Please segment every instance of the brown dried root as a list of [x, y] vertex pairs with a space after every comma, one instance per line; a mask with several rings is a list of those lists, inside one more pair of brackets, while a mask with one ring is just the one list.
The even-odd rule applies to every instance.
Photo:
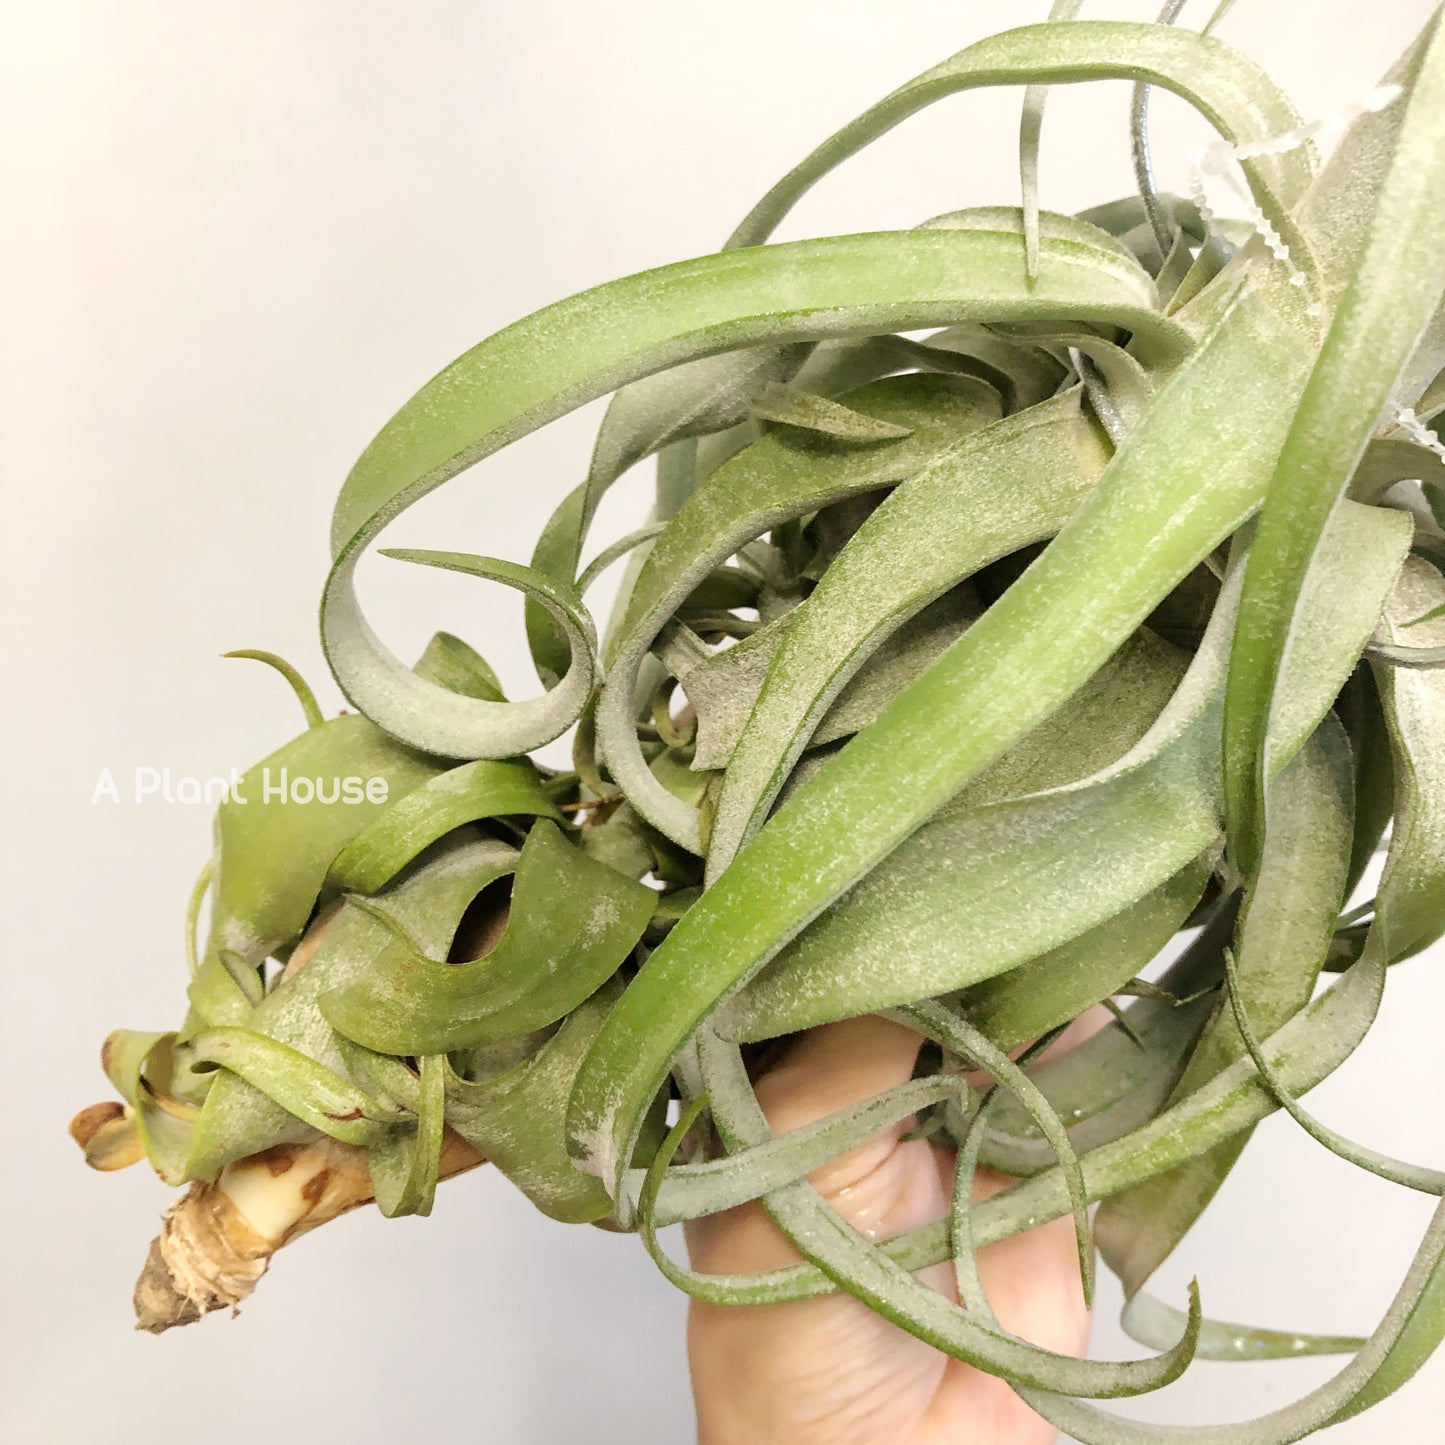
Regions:
[[[156, 1333], [197, 1320], [210, 1311], [229, 1306], [233, 1311], [249, 1296], [277, 1250], [299, 1236], [373, 1199], [364, 1149], [321, 1137], [302, 1143], [278, 1145], [227, 1166], [214, 1182], [196, 1182], [165, 1214], [160, 1235], [153, 1241], [133, 1296], [138, 1328]], [[446, 1178], [484, 1162], [480, 1153], [449, 1128], [444, 1137], [440, 1176]]]

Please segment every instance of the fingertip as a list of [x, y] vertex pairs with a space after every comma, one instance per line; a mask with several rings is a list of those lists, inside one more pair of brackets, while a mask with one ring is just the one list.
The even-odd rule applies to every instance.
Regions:
[[788, 1132], [894, 1087], [911, 1079], [923, 1038], [904, 1025], [874, 1014], [821, 1025], [797, 1036], [780, 1061], [755, 1086], [759, 1102], [774, 1132]]

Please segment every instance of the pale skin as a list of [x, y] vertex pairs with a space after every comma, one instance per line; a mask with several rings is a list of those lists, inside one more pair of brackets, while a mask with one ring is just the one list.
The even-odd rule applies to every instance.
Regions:
[[[1056, 1433], [1003, 1382], [924, 1345], [844, 1293], [755, 1308], [692, 1304], [688, 1342], [701, 1445], [989, 1445], [1050, 1445]], [[758, 1097], [775, 1132], [787, 1131], [909, 1079], [921, 1039], [899, 1024], [868, 1016], [825, 1026], [800, 1037], [757, 1084]], [[905, 1139], [906, 1122], [862, 1144], [809, 1177], [831, 1206], [870, 1238], [884, 1238], [947, 1215], [953, 1170], [953, 1152], [925, 1140]], [[1072, 1222], [1064, 1218], [981, 1251], [980, 1275], [1001, 1325], [1011, 1333], [1051, 1351], [1081, 1354], [1087, 1346], [1089, 1319], [1082, 1295]], [[708, 1273], [750, 1272], [795, 1263], [800, 1257], [759, 1205], [748, 1205], [688, 1226], [688, 1247], [694, 1267]], [[942, 1264], [920, 1276], [941, 1291], [953, 1295], [951, 1266]], [[977, 1193], [992, 1193], [1008, 1181], [980, 1172]]]

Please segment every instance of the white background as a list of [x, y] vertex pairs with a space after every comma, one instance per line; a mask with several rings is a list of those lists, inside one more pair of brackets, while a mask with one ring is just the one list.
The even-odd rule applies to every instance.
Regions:
[[[198, 1437], [223, 1445], [267, 1437], [371, 1441], [444, 1428], [517, 1442], [683, 1440], [692, 1434], [682, 1344], [683, 1305], [631, 1240], [549, 1223], [486, 1171], [445, 1186], [430, 1221], [352, 1215], [284, 1253], [239, 1321], [217, 1318], [156, 1340], [130, 1332], [129, 1291], [167, 1193], [147, 1171], [91, 1175], [64, 1133], [71, 1112], [108, 1094], [96, 1050], [111, 1027], [174, 1027], [183, 1008], [182, 908], [210, 836], [204, 809], [89, 802], [103, 766], [125, 785], [138, 765], [205, 777], [249, 764], [298, 730], [301, 719], [279, 679], [217, 654], [245, 645], [279, 650], [324, 682], [314, 626], [330, 503], [349, 464], [380, 423], [431, 373], [487, 333], [550, 300], [613, 276], [715, 248], [758, 194], [822, 136], [905, 78], [991, 30], [1043, 17], [1044, 2], [738, 0], [706, 7], [647, 0], [323, 0], [9, 0], [0, 47], [0, 132], [5, 136], [3, 397], [7, 524], [3, 741], [5, 1170], [0, 1434], [28, 1445]], [[1175, 1296], [1196, 1272], [1213, 1315], [1306, 1329], [1367, 1329], [1394, 1290], [1431, 1206], [1346, 1168], [1275, 1119], [1158, 1283]], [[898, 227], [960, 204], [1013, 202], [1016, 96], [996, 92], [949, 101], [890, 136], [805, 201], [783, 235]], [[1345, 1071], [1312, 1098], [1325, 1118], [1386, 1148], [1439, 1162], [1442, 1116], [1434, 1040], [1445, 999], [1440, 950], [1396, 972], [1378, 1029]], [[1428, 16], [1430, 0], [1243, 0], [1223, 32], [1266, 64], [1309, 116], [1364, 92]], [[581, 475], [595, 408], [510, 451], [410, 513], [387, 540], [525, 558], [540, 520]], [[496, 588], [377, 563], [362, 578], [375, 621], [403, 655], [445, 625], [481, 644], [515, 690], [528, 690], [517, 606]], [[1070, 211], [1129, 190], [1123, 85], [1057, 92], [1045, 137], [1044, 203]], [[1203, 1367], [1137, 1413], [1180, 1422], [1236, 1417], [1279, 1405], [1328, 1373], [1327, 1362]], [[1445, 1359], [1392, 1402], [1331, 1439], [1440, 1439]], [[1168, 98], [1156, 106], [1159, 168], [1177, 187], [1201, 133]], [[1086, 14], [1149, 19], [1155, 0], [1098, 0]], [[1096, 1341], [1103, 1354], [1124, 1350], [1106, 1292]]]

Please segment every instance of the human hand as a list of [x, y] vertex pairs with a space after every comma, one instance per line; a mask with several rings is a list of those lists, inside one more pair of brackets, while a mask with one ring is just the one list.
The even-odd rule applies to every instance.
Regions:
[[[822, 1445], [1049, 1445], [1055, 1434], [1003, 1381], [936, 1351], [845, 1293], [767, 1306], [691, 1305], [688, 1344], [701, 1445]], [[822, 1026], [801, 1036], [757, 1084], [757, 1096], [775, 1132], [786, 1132], [908, 1080], [922, 1039], [904, 1026], [872, 1016]], [[879, 1240], [947, 1216], [952, 1185], [953, 1152], [926, 1140], [905, 1140], [906, 1120], [825, 1165], [809, 1178], [833, 1209], [867, 1236]], [[1003, 1329], [1048, 1350], [1079, 1354], [1087, 1346], [1089, 1318], [1082, 1295], [1072, 1221], [1065, 1217], [980, 1251], [979, 1274]], [[800, 1256], [757, 1203], [689, 1224], [686, 1239], [694, 1268], [707, 1273], [753, 1272], [795, 1263]], [[933, 1287], [955, 1299], [952, 1267], [944, 1263], [920, 1274]], [[975, 1195], [987, 1196], [1009, 1181], [980, 1170]]]

